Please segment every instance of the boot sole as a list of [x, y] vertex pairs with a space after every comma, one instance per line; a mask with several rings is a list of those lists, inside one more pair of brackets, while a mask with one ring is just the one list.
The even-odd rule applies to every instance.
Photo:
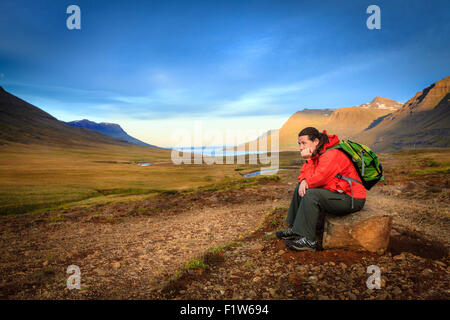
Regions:
[[315, 248], [307, 247], [297, 247], [293, 245], [289, 245], [288, 243], [288, 248], [298, 251], [308, 251], [315, 252], [316, 250]]
[[295, 250], [296, 251], [304, 251], [315, 252], [316, 250], [317, 249], [309, 248], [300, 248], [294, 247], [290, 246], [292, 247], [288, 247]]

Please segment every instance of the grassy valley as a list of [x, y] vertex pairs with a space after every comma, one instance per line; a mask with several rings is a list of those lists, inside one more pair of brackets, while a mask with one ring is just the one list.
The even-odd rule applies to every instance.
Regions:
[[[100, 145], [82, 148], [54, 147], [43, 145], [26, 145], [16, 144], [0, 149], [0, 214], [17, 214], [89, 199], [90, 202], [120, 199], [127, 195], [150, 195], [163, 191], [185, 189], [213, 183], [226, 179], [231, 180], [244, 179], [241, 175], [269, 165], [248, 165], [250, 157], [246, 157], [246, 165], [208, 165], [204, 163], [200, 165], [174, 165], [171, 160], [171, 150], [134, 146]], [[292, 152], [282, 156], [280, 162], [281, 167], [288, 167], [298, 163], [298, 153]], [[137, 165], [142, 162], [148, 162], [153, 164], [145, 167]]]

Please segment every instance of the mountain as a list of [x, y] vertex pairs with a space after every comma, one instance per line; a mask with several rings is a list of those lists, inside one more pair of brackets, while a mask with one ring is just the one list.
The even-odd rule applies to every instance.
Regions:
[[325, 128], [330, 116], [333, 114], [334, 110], [332, 109], [304, 109], [295, 113], [290, 117], [288, 119], [279, 130], [279, 140], [280, 150], [298, 150], [298, 134], [303, 128], [308, 127], [315, 127], [319, 130], [323, 130]]
[[325, 126], [328, 133], [337, 135], [341, 139], [357, 139], [360, 132], [372, 125], [376, 122], [402, 107], [403, 103], [401, 103], [391, 99], [382, 97], [375, 97], [371, 102], [363, 104], [359, 106], [339, 108], [330, 116]]
[[112, 123], [108, 123], [102, 122], [103, 123], [98, 123], [85, 119], [81, 120], [78, 120], [65, 123], [74, 127], [89, 129], [97, 131], [114, 138], [116, 138], [127, 141], [131, 143], [143, 146], [156, 147], [153, 145], [148, 144], [128, 135], [121, 127], [120, 125]]
[[[380, 97], [376, 97], [371, 101], [358, 106], [350, 107], [344, 107], [336, 109], [304, 109], [293, 114], [283, 125], [279, 130], [279, 147], [281, 151], [294, 151], [298, 150], [298, 134], [304, 127], [314, 127], [321, 131], [325, 129], [330, 134], [334, 134], [338, 135], [340, 139], [357, 139], [360, 133], [384, 117], [399, 109], [403, 104], [388, 98]], [[261, 142], [265, 143], [265, 139]]]
[[[279, 139], [279, 151], [294, 151], [298, 150], [298, 134], [304, 127], [314, 127], [321, 131], [326, 130], [328, 134], [336, 134], [341, 139], [357, 139], [360, 133], [381, 121], [385, 117], [396, 111], [403, 106], [403, 104], [391, 99], [377, 96], [371, 101], [358, 106], [350, 107], [344, 107], [336, 109], [310, 109], [306, 108], [293, 114], [282, 126], [278, 131]], [[260, 137], [259, 143], [263, 145], [267, 145], [269, 150], [271, 143], [271, 133], [277, 130], [272, 130]], [[249, 143], [245, 143], [247, 151], [255, 148], [249, 148]]]
[[448, 76], [418, 92], [399, 109], [383, 119], [369, 129], [364, 131], [360, 136], [360, 140], [366, 144], [370, 145], [375, 151], [394, 151], [402, 148], [415, 146], [416, 148], [431, 147], [450, 147], [449, 137], [450, 131], [450, 76]]
[[401, 103], [389, 98], [381, 97], [377, 96], [369, 103], [367, 103], [359, 106], [362, 108], [373, 109], [383, 110], [384, 109], [392, 111], [395, 111], [402, 107], [403, 103]]
[[[245, 143], [245, 149], [251, 151], [256, 151], [261, 150], [261, 145], [264, 151], [265, 146], [269, 151], [271, 148], [271, 141], [273, 133], [278, 132], [279, 146], [279, 151], [285, 151], [298, 150], [298, 141], [297, 136], [300, 130], [308, 126], [312, 126], [322, 130], [327, 122], [329, 117], [333, 113], [333, 109], [306, 109], [301, 110], [290, 116], [280, 129], [269, 130], [254, 141]], [[237, 150], [239, 147], [229, 148], [228, 150]], [[244, 146], [240, 144], [239, 148], [244, 148]], [[258, 143], [254, 143], [257, 139]]]
[[0, 145], [13, 143], [32, 144], [83, 146], [87, 146], [94, 147], [100, 144], [130, 146], [129, 142], [110, 137], [97, 131], [81, 128], [72, 127], [48, 114], [39, 108], [9, 93], [0, 86]]

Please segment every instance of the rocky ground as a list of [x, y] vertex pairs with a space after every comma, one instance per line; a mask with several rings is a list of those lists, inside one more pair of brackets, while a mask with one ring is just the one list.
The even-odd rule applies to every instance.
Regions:
[[[207, 253], [203, 259], [206, 266], [201, 272], [190, 270], [164, 288], [161, 297], [168, 299], [337, 299], [345, 300], [366, 299], [449, 299], [449, 288], [448, 247], [443, 243], [429, 238], [409, 226], [396, 224], [393, 230], [388, 251], [382, 256], [369, 253], [340, 250], [326, 250], [315, 252], [294, 252], [287, 248], [283, 240], [279, 240], [274, 237], [277, 223], [285, 218], [286, 208], [279, 208], [266, 221], [261, 229], [237, 243], [233, 243], [219, 251]], [[366, 282], [371, 274], [367, 273], [367, 268], [372, 265], [379, 266], [381, 273], [381, 289], [368, 289]]]
[[[394, 223], [388, 250], [384, 255], [340, 250], [320, 250], [316, 252], [294, 252], [286, 248], [284, 241], [276, 239], [273, 232], [285, 227], [284, 221], [296, 181], [297, 170], [285, 170], [281, 179], [258, 179], [256, 183], [219, 190], [212, 188], [192, 192], [164, 193], [137, 202], [81, 208], [74, 207], [66, 210], [2, 217], [0, 225], [0, 298], [5, 299], [343, 299], [449, 299], [449, 193], [447, 177], [423, 177], [419, 179], [394, 180], [386, 186], [378, 185], [368, 193], [368, 200], [393, 215]], [[66, 283], [69, 276], [66, 272], [68, 265], [79, 265], [81, 273], [81, 290], [68, 290]], [[379, 266], [381, 273], [381, 289], [368, 289], [366, 282], [371, 275], [366, 270], [371, 265]]]

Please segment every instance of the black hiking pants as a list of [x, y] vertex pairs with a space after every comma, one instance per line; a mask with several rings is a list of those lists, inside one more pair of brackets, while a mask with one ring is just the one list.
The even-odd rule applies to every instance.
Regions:
[[306, 237], [309, 241], [315, 241], [316, 226], [320, 212], [325, 212], [336, 215], [346, 215], [360, 210], [363, 208], [366, 199], [360, 199], [354, 198], [354, 206], [352, 210], [351, 205], [351, 197], [344, 193], [333, 192], [327, 189], [315, 188], [307, 189], [306, 194], [302, 197], [298, 194], [299, 184], [297, 184], [293, 196], [288, 213], [286, 221], [296, 234]]

